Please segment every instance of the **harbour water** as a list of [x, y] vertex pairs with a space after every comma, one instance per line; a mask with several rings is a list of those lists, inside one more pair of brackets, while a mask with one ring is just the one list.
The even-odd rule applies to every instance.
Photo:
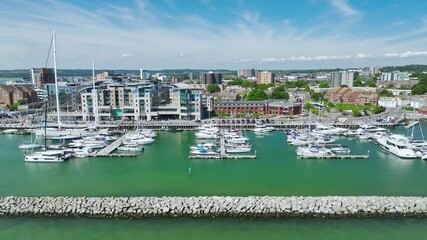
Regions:
[[[379, 147], [368, 142], [339, 138], [338, 142], [350, 147], [353, 154], [365, 154], [369, 151], [370, 159], [322, 159], [297, 159], [294, 147], [287, 145], [283, 132], [276, 132], [270, 135], [259, 137], [250, 132], [247, 133], [257, 154], [257, 159], [224, 160], [212, 159], [188, 159], [190, 145], [195, 143], [194, 132], [184, 132], [168, 133], [160, 133], [155, 143], [145, 146], [145, 151], [135, 158], [94, 158], [72, 159], [60, 164], [44, 164], [24, 163], [23, 152], [17, 148], [18, 144], [31, 136], [13, 135], [0, 135], [2, 146], [0, 153], [0, 195], [37, 196], [162, 196], [224, 195], [245, 196], [251, 195], [310, 196], [347, 195], [427, 196], [427, 161], [418, 160], [404, 160], [384, 152]], [[412, 240], [426, 235], [425, 225], [427, 221], [422, 219], [323, 220], [314, 219], [272, 220], [216, 219], [153, 219], [140, 221], [92, 219], [0, 218], [0, 239], [58, 239], [74, 239], [81, 236], [88, 239], [132, 239], [142, 236], [161, 239], [206, 238], [258, 239], [262, 238], [277, 239], [289, 238], [294, 239], [343, 239], [380, 238], [397, 239], [410, 236]], [[406, 129], [400, 128], [394, 131], [409, 134]]]

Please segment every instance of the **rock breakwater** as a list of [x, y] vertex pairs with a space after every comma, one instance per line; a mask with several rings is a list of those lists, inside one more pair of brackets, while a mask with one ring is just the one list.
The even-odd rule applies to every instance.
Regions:
[[257, 197], [221, 197], [217, 196], [201, 197], [18, 197], [10, 196], [8, 197], [0, 197], [0, 216], [9, 216], [72, 217], [97, 217], [138, 218], [161, 217], [245, 217], [256, 218], [266, 218], [281, 217], [285, 218], [300, 217], [345, 218], [350, 217], [427, 217], [427, 198], [421, 197], [336, 197], [273, 197], [269, 196]]

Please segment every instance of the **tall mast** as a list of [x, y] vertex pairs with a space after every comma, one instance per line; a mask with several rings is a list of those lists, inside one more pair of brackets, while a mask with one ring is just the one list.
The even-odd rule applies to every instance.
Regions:
[[55, 82], [56, 100], [56, 107], [57, 115], [58, 129], [62, 128], [61, 127], [60, 115], [59, 98], [58, 86], [57, 71], [56, 52], [56, 30], [53, 30], [53, 47], [54, 65], [54, 74]]
[[93, 82], [92, 97], [93, 107], [94, 121], [94, 125], [96, 129], [98, 122], [98, 115], [97, 102], [98, 104], [97, 97], [97, 93], [95, 85], [95, 63], [93, 57], [92, 59], [92, 78]]

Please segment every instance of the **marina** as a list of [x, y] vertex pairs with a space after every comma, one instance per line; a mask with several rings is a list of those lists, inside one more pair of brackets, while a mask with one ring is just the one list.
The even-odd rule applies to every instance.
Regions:
[[[228, 195], [278, 195], [282, 196], [343, 195], [427, 195], [425, 189], [427, 162], [420, 159], [402, 159], [384, 150], [379, 146], [368, 141], [338, 136], [334, 137], [335, 143], [327, 147], [331, 149], [341, 146], [347, 146], [352, 152], [347, 155], [336, 153], [336, 156], [344, 155], [343, 162], [341, 158], [307, 159], [298, 157], [296, 153], [297, 147], [287, 144], [283, 131], [274, 131], [270, 134], [260, 136], [246, 130], [244, 136], [248, 137], [253, 151], [256, 151], [256, 160], [250, 157], [254, 154], [238, 153], [245, 158], [237, 161], [223, 161], [219, 158], [208, 159], [204, 156], [190, 157], [190, 147], [199, 144], [194, 131], [168, 132], [159, 131], [155, 143], [144, 145], [145, 151], [136, 153], [114, 151], [107, 155], [95, 157], [71, 158], [59, 164], [33, 163], [25, 163], [23, 154], [29, 151], [19, 149], [18, 145], [23, 141], [32, 139], [30, 135], [1, 134], [0, 139], [4, 144], [4, 149], [0, 154], [0, 166], [5, 169], [0, 189], [1, 195], [38, 196], [84, 195], [89, 196], [152, 196], [175, 195], [179, 196]], [[404, 135], [411, 135], [411, 131], [399, 126], [394, 132]], [[346, 157], [353, 155], [366, 156], [369, 149], [369, 159], [355, 159]], [[340, 179], [340, 185], [330, 184], [330, 179]], [[422, 138], [417, 126], [414, 135], [416, 139]], [[114, 159], [116, 153], [118, 161], [103, 161], [103, 159]], [[68, 188], [58, 188], [59, 184], [66, 184]], [[94, 171], [97, 175], [96, 180], [92, 180]], [[191, 168], [191, 177], [189, 177], [188, 168]], [[269, 189], [262, 186], [274, 186]], [[13, 185], [5, 184], [14, 181]], [[424, 129], [425, 123], [420, 122]], [[48, 139], [48, 144], [54, 143]]]

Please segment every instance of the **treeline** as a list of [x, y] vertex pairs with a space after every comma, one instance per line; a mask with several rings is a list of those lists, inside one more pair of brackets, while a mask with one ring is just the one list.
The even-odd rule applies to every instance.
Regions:
[[414, 65], [396, 66], [389, 66], [383, 67], [379, 70], [382, 72], [387, 72], [398, 71], [405, 72], [418, 73], [427, 72], [427, 65], [417, 64], [412, 64]]

